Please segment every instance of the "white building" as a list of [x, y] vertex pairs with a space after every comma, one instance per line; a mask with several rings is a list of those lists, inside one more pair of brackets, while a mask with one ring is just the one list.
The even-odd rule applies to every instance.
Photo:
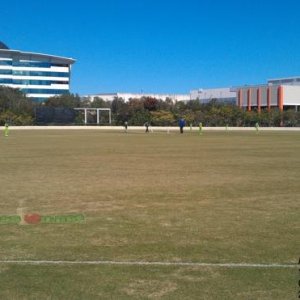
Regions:
[[139, 99], [143, 97], [149, 97], [163, 100], [164, 102], [166, 99], [170, 99], [175, 102], [176, 101], [186, 101], [190, 100], [190, 95], [186, 94], [155, 94], [135, 93], [120, 93], [116, 92], [118, 93], [106, 93], [90, 95], [84, 96], [84, 97], [89, 99], [90, 101], [94, 101], [95, 98], [100, 98], [104, 100], [105, 101], [112, 101], [116, 98], [121, 98], [126, 102], [127, 102], [131, 99]]
[[216, 99], [218, 102], [225, 103], [232, 103], [232, 104], [236, 103], [236, 92], [231, 90], [230, 88], [216, 88], [214, 89], [202, 89], [194, 90], [190, 91], [190, 96], [191, 100], [196, 100], [198, 99], [201, 103], [205, 104], [210, 102], [212, 99]]
[[45, 101], [47, 98], [67, 93], [69, 94], [71, 65], [76, 61], [72, 58], [68, 58], [39, 53], [25, 52], [17, 50], [10, 50], [5, 44], [0, 42], [0, 85], [3, 85], [14, 88], [18, 88], [22, 91], [29, 97], [36, 101]]

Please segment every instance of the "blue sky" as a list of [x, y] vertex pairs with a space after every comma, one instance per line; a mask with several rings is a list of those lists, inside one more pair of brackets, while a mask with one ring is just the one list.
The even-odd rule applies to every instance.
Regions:
[[75, 58], [77, 60], [73, 68], [71, 83], [71, 92], [81, 94], [104, 93], [108, 92], [187, 93], [192, 89], [234, 86], [247, 84], [264, 83], [267, 79], [300, 75], [300, 0], [272, 1], [255, 0], [247, 1], [200, 1], [188, 0], [184, 1], [144, 0], [77, 1], [9, 0], [1, 4], [0, 40], [13, 49], [45, 53]]

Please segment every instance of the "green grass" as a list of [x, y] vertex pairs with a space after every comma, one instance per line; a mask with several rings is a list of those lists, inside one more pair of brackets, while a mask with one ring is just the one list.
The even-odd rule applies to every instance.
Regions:
[[[86, 223], [79, 224], [0, 225], [0, 260], [86, 260], [196, 262], [229, 263], [296, 263], [300, 255], [300, 226], [299, 217], [300, 133], [294, 132], [206, 132], [201, 136], [194, 133], [156, 133], [152, 134], [92, 131], [43, 130], [39, 131], [11, 131], [8, 138], [0, 137], [0, 215], [16, 214], [18, 208], [43, 215], [77, 213], [85, 213]], [[0, 299], [82, 299], [296, 299], [299, 276], [297, 269], [238, 269], [164, 266], [40, 266], [0, 264]]]

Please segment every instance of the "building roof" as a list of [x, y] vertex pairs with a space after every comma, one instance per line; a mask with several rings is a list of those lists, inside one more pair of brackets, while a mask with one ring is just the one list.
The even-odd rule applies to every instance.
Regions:
[[291, 81], [296, 79], [300, 79], [300, 76], [295, 76], [293, 77], [288, 77], [278, 78], [268, 79], [268, 82], [273, 81], [278, 81], [287, 80], [291, 80]]
[[4, 43], [0, 41], [0, 49], [9, 49], [8, 46], [4, 44]]
[[29, 60], [40, 60], [61, 63], [73, 64], [75, 61], [75, 59], [71, 58], [64, 57], [51, 55], [47, 54], [38, 53], [30, 52], [25, 52], [17, 50], [12, 50], [8, 48], [1, 48], [1, 45], [5, 47], [5, 44], [1, 43], [3, 44], [0, 44], [0, 56], [5, 55], [9, 57], [19, 57], [20, 59]]

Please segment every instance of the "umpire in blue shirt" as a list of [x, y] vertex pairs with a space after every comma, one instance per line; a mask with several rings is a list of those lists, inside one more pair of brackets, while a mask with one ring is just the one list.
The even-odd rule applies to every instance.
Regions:
[[180, 133], [183, 133], [183, 128], [185, 127], [186, 123], [184, 119], [182, 117], [179, 121]]

